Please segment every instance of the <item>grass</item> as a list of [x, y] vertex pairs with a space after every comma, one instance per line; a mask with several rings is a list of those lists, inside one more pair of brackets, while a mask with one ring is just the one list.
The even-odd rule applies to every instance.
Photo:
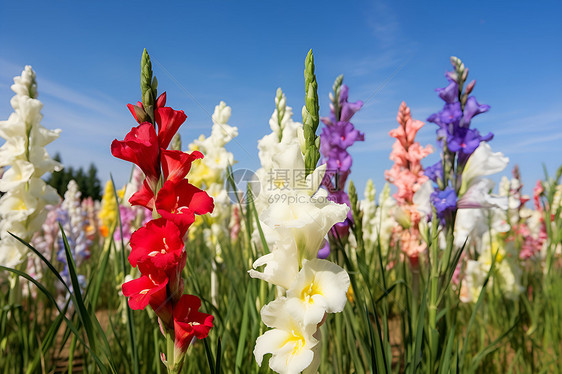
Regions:
[[[448, 373], [452, 372], [535, 373], [558, 372], [562, 351], [562, 278], [560, 254], [556, 252], [562, 241], [562, 225], [559, 207], [550, 211], [559, 177], [547, 185], [543, 204], [549, 230], [545, 261], [528, 262], [523, 279], [525, 290], [516, 300], [506, 298], [495, 279], [495, 256], [476, 303], [466, 304], [459, 302], [459, 287], [450, 281], [462, 252], [452, 251], [448, 262], [437, 238], [437, 228], [433, 227], [429, 254], [415, 271], [400, 256], [399, 242], [385, 252], [380, 240], [373, 242], [363, 240], [366, 227], [362, 227], [361, 212], [355, 195], [351, 199], [356, 225], [352, 229], [356, 245], [342, 239], [335, 240], [332, 260], [346, 269], [350, 276], [352, 290], [343, 313], [329, 315], [321, 329], [323, 337], [321, 373]], [[27, 243], [29, 255], [41, 258], [43, 274], [39, 282], [23, 270], [1, 267], [0, 328], [0, 371], [18, 373], [53, 372], [63, 358], [68, 372], [81, 371], [88, 373], [164, 373], [165, 369], [160, 360], [160, 352], [165, 352], [165, 339], [161, 336], [155, 314], [148, 308], [144, 311], [131, 311], [119, 291], [125, 276], [133, 271], [126, 262], [128, 247], [126, 243], [115, 242], [111, 233], [101, 245], [91, 249], [91, 260], [76, 268], [68, 242], [61, 228], [71, 281], [67, 286], [59, 275], [60, 267], [53, 258], [46, 258]], [[265, 282], [248, 277], [247, 271], [255, 260], [268, 250], [254, 207], [238, 202], [242, 212], [242, 228], [237, 238], [224, 235], [217, 238], [222, 254], [220, 259], [216, 257], [216, 244], [209, 243], [204, 234], [207, 224], [204, 220], [187, 243], [188, 263], [184, 272], [186, 292], [198, 295], [202, 298], [202, 311], [215, 315], [214, 327], [206, 340], [192, 343], [183, 369], [184, 373], [268, 373], [267, 355], [260, 369], [253, 358], [254, 341], [268, 329], [260, 320], [259, 309], [275, 297], [275, 289]], [[211, 274], [215, 270], [218, 293], [214, 304], [211, 293]], [[85, 274], [88, 280], [86, 289], [81, 290], [77, 274]], [[61, 292], [70, 296], [63, 305], [56, 304]], [[113, 230], [122, 230], [119, 221]], [[251, 236], [255, 226], [258, 236]]]

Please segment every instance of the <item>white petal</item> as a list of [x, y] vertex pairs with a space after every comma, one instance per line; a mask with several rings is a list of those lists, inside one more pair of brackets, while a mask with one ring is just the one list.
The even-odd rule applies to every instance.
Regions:
[[35, 170], [34, 165], [27, 161], [23, 160], [16, 160], [0, 179], [0, 191], [6, 192], [14, 188], [27, 182], [31, 177]]
[[290, 336], [289, 332], [277, 329], [273, 329], [265, 332], [264, 334], [257, 338], [255, 346], [253, 353], [258, 364], [260, 367], [263, 360], [263, 356], [268, 353], [276, 353], [284, 344]]
[[349, 288], [350, 282], [349, 276], [345, 270], [336, 264], [326, 260], [320, 259], [315, 259], [305, 262], [295, 281], [287, 292], [287, 297], [295, 297], [300, 299], [304, 302], [322, 305], [327, 313], [336, 313], [342, 311], [347, 301], [347, 292]]
[[293, 281], [298, 272], [298, 261], [296, 248], [294, 246], [294, 241], [292, 241], [290, 237], [286, 237], [285, 242], [277, 242], [272, 252], [261, 257], [256, 260], [253, 265], [254, 269], [259, 267], [265, 265], [262, 273], [255, 270], [249, 270], [249, 275], [254, 278], [258, 278], [287, 289]]
[[10, 139], [0, 147], [0, 167], [10, 165], [16, 160], [22, 159], [23, 161], [27, 149], [26, 146], [26, 140], [22, 137], [15, 137]]
[[432, 185], [432, 181], [428, 180], [415, 192], [413, 199], [414, 204], [415, 204], [418, 211], [422, 214], [426, 216], [431, 215], [432, 211], [430, 200], [430, 195], [434, 190]]
[[312, 350], [318, 344], [318, 340], [313, 336], [317, 329], [317, 324], [305, 325], [302, 323], [302, 319], [304, 311], [302, 304], [298, 299], [281, 297], [263, 307], [261, 312], [262, 320], [270, 327], [276, 328], [267, 332], [256, 341], [256, 347], [253, 351], [259, 364], [262, 358], [265, 353], [272, 353], [272, 357], [269, 362], [270, 368], [279, 373], [299, 373], [305, 369], [313, 362], [314, 354]]
[[485, 176], [494, 174], [500, 172], [507, 166], [509, 159], [500, 152], [493, 153], [489, 144], [485, 142], [481, 142], [479, 146], [470, 157], [462, 173], [462, 183], [460, 191], [461, 196], [468, 189], [474, 179]]

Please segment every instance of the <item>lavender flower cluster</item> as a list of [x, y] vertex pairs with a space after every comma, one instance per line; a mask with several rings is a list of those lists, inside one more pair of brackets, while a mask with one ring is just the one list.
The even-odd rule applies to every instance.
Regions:
[[[364, 141], [364, 134], [356, 129], [350, 121], [353, 116], [363, 105], [362, 101], [350, 103], [348, 99], [349, 90], [347, 85], [343, 84], [343, 76], [339, 76], [333, 85], [334, 95], [330, 94], [330, 116], [320, 118], [325, 125], [320, 136], [321, 141], [320, 150], [323, 160], [327, 164], [326, 171], [322, 184], [328, 191], [328, 199], [337, 203], [344, 203], [350, 206], [349, 198], [344, 189], [348, 177], [351, 171], [352, 158], [347, 149], [357, 141]], [[351, 209], [345, 221], [337, 224], [332, 228], [331, 233], [334, 237], [344, 238], [348, 235], [350, 223], [353, 223]], [[329, 242], [324, 247], [319, 251], [318, 258], [325, 258], [330, 254]]]
[[482, 142], [491, 140], [494, 136], [491, 132], [483, 136], [476, 128], [470, 128], [471, 120], [477, 115], [488, 111], [491, 106], [479, 104], [474, 96], [469, 96], [474, 88], [476, 81], [470, 81], [463, 92], [463, 87], [468, 75], [469, 70], [457, 57], [452, 57], [451, 60], [454, 70], [445, 74], [449, 83], [446, 87], [436, 89], [440, 98], [445, 102], [442, 110], [429, 116], [428, 121], [437, 125], [437, 142], [442, 151], [442, 159], [425, 170], [425, 175], [437, 185], [431, 196], [431, 200], [436, 210], [438, 218], [443, 222], [457, 209], [457, 200], [462, 181], [462, 172], [469, 158]]

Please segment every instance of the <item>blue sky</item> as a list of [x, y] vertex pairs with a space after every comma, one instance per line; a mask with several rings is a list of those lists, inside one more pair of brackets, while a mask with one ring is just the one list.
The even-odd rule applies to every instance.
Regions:
[[[562, 2], [413, 2], [374, 1], [248, 2], [243, 1], [137, 2], [4, 1], [0, 3], [0, 120], [9, 117], [12, 78], [28, 63], [36, 69], [45, 127], [62, 129], [61, 137], [48, 148], [51, 153], [60, 152], [66, 166], [85, 166], [94, 161], [105, 181], [111, 172], [119, 184], [124, 183], [131, 166], [110, 156], [109, 145], [114, 138], [122, 139], [135, 123], [125, 106], [140, 99], [140, 58], [143, 47], [149, 49], [160, 90], [167, 90], [169, 106], [184, 110], [189, 118], [180, 131], [185, 145], [201, 133], [210, 135], [211, 113], [221, 99], [232, 107], [231, 125], [239, 126], [239, 136], [229, 147], [242, 168], [258, 168], [256, 141], [269, 132], [268, 121], [274, 107], [275, 89], [282, 87], [298, 122], [304, 97], [303, 61], [310, 47], [314, 51], [322, 115], [328, 115], [328, 94], [337, 75], [344, 74], [344, 81], [350, 88], [350, 100], [365, 100], [364, 108], [353, 118], [355, 126], [366, 133], [366, 140], [350, 149], [354, 159], [351, 177], [361, 189], [371, 177], [379, 190], [384, 182], [384, 171], [392, 166], [388, 158], [393, 142], [387, 132], [396, 127], [396, 112], [403, 99], [411, 108], [414, 118], [424, 120], [443, 105], [433, 90], [446, 84], [443, 74], [450, 69], [449, 56], [458, 55], [470, 69], [469, 78], [478, 80], [474, 93], [480, 103], [490, 104], [492, 109], [474, 120], [472, 125], [484, 133], [495, 132], [491, 147], [511, 158], [505, 176], [515, 164], [519, 164], [528, 193], [542, 173], [542, 162], [552, 174], [562, 162], [562, 37]], [[435, 125], [427, 123], [417, 137], [422, 144], [435, 144]], [[432, 155], [425, 164], [429, 165], [438, 156]]]

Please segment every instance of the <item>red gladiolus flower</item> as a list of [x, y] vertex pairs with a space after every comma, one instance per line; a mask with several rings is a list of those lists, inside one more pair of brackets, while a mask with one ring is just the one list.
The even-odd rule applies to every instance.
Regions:
[[184, 246], [179, 229], [174, 223], [163, 218], [159, 218], [151, 221], [133, 233], [130, 242], [132, 250], [128, 258], [131, 265], [135, 267], [140, 263], [148, 262], [158, 269], [165, 271], [177, 266], [182, 254]]
[[209, 196], [206, 192], [190, 184], [186, 178], [175, 182], [170, 180], [166, 181], [159, 192], [155, 203], [157, 211], [163, 218], [174, 222], [178, 227], [183, 236], [191, 224], [194, 222], [195, 214], [202, 215], [213, 211], [214, 207], [213, 198]]
[[191, 295], [183, 295], [175, 306], [173, 311], [175, 338], [175, 347], [182, 352], [186, 351], [193, 338], [202, 339], [206, 338], [210, 330], [213, 326], [213, 316], [209, 314], [203, 313], [198, 311], [201, 305], [201, 301], [197, 296]]
[[198, 311], [202, 303], [198, 297], [191, 295], [183, 295], [184, 287], [182, 272], [186, 264], [187, 254], [184, 248], [183, 238], [189, 227], [195, 221], [195, 214], [207, 214], [214, 209], [213, 199], [204, 191], [190, 184], [185, 178], [194, 160], [203, 158], [203, 153], [196, 151], [189, 153], [166, 149], [179, 128], [187, 117], [183, 111], [177, 111], [165, 106], [167, 94], [163, 93], [154, 104], [154, 122], [150, 117], [140, 101], [135, 105], [129, 104], [128, 108], [140, 125], [132, 128], [123, 141], [113, 140], [111, 150], [114, 156], [138, 165], [146, 176], [141, 188], [129, 200], [130, 204], [143, 206], [152, 211], [155, 207], [161, 218], [152, 220], [132, 234], [130, 241], [131, 252], [128, 258], [131, 265], [140, 269], [141, 277], [122, 284], [123, 295], [127, 297], [129, 306], [137, 310], [144, 309], [148, 304], [155, 311], [162, 331], [165, 335], [173, 334], [175, 342], [175, 352], [167, 352], [178, 356], [171, 370], [175, 372], [181, 369], [182, 360], [189, 345], [195, 338], [204, 339], [213, 326], [213, 316]]
[[160, 176], [160, 162], [159, 158], [160, 154], [157, 140], [157, 136], [153, 126], [147, 122], [136, 127], [132, 128], [123, 141], [114, 140], [111, 145], [111, 152], [113, 156], [133, 163], [139, 166], [144, 173], [151, 188], [154, 189]]
[[163, 175], [165, 180], [176, 181], [185, 178], [189, 171], [190, 171], [192, 162], [197, 159], [201, 159], [204, 157], [202, 153], [198, 151], [193, 151], [192, 153], [188, 153], [176, 150], [167, 150], [161, 149], [161, 159]]
[[148, 304], [155, 305], [159, 308], [160, 306], [165, 304], [167, 296], [166, 287], [168, 279], [163, 272], [153, 272], [152, 274], [144, 275], [137, 279], [132, 280], [123, 284], [122, 289], [123, 295], [129, 298], [128, 302], [131, 309], [138, 310], [144, 309]]
[[187, 117], [183, 111], [176, 111], [169, 107], [163, 107], [159, 108], [156, 108], [154, 112], [155, 116], [155, 120], [158, 126], [158, 138], [159, 148], [166, 149], [179, 128], [183, 123]]

